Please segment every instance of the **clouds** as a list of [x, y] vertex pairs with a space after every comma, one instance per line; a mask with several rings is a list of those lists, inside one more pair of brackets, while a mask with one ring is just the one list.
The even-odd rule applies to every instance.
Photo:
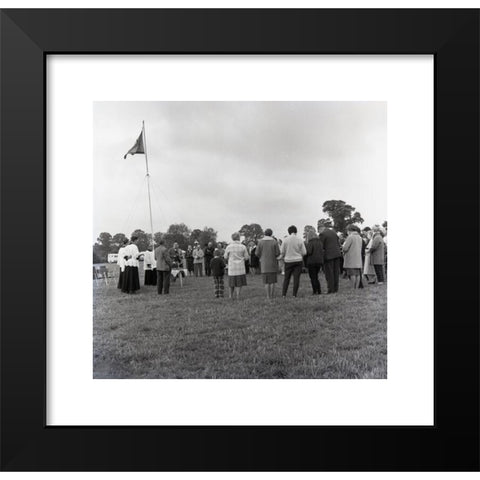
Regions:
[[[322, 216], [321, 205], [327, 199], [342, 199], [357, 207], [366, 221], [379, 222], [387, 218], [386, 207], [386, 119], [387, 111], [385, 102], [97, 102], [94, 107], [94, 172], [95, 196], [94, 235], [100, 231], [118, 232], [118, 211], [134, 201], [133, 184], [146, 173], [142, 154], [122, 159], [140, 131], [141, 121], [145, 119], [151, 180], [162, 196], [155, 201], [162, 214], [155, 213], [154, 230], [165, 230], [170, 223], [181, 221], [192, 227], [208, 225], [218, 229], [222, 239], [245, 223], [257, 222], [264, 226], [285, 230], [291, 223], [314, 223]], [[149, 228], [148, 223], [140, 226], [133, 217], [127, 228]], [[112, 201], [106, 201], [98, 187], [112, 193]]]

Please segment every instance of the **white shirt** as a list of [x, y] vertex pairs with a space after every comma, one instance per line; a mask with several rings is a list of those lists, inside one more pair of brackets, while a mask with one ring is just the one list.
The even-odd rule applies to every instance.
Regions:
[[118, 252], [117, 263], [117, 265], [119, 265], [121, 271], [123, 272], [125, 268], [125, 258], [124, 260], [125, 252], [125, 247], [121, 247]]
[[[144, 269], [147, 270], [153, 270], [155, 267], [156, 269], [156, 263], [153, 252], [147, 251], [146, 251], [144, 255]], [[147, 266], [150, 265], [150, 267]]]
[[125, 250], [124, 255], [128, 256], [130, 258], [125, 262], [125, 266], [137, 267], [139, 266], [139, 262], [137, 258], [138, 254], [139, 256], [139, 251], [137, 245], [133, 244], [130, 244], [125, 247]]
[[305, 246], [304, 241], [296, 236], [293, 232], [289, 237], [285, 238], [284, 242], [282, 243], [281, 250], [281, 255], [284, 261], [288, 263], [293, 262], [298, 262], [303, 260], [303, 258], [306, 254], [306, 250]]

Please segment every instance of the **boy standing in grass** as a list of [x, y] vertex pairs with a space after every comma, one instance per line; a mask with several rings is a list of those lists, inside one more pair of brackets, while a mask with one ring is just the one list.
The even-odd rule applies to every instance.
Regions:
[[214, 254], [214, 258], [210, 262], [211, 275], [212, 275], [214, 279], [215, 293], [216, 298], [224, 298], [224, 281], [225, 263], [223, 259], [220, 255], [222, 253], [217, 249], [215, 249]]

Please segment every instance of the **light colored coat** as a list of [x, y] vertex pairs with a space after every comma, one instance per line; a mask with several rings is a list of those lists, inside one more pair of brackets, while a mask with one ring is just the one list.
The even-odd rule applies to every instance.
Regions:
[[195, 264], [199, 263], [203, 264], [204, 253], [202, 249], [199, 247], [193, 249], [193, 254], [194, 262]]
[[351, 232], [348, 236], [344, 243], [342, 247], [344, 254], [344, 261], [343, 268], [362, 269], [362, 247], [363, 241], [360, 235], [356, 232]]
[[234, 241], [228, 245], [225, 251], [224, 257], [228, 264], [228, 275], [231, 276], [246, 275], [245, 261], [249, 260], [250, 256], [249, 255], [246, 247], [238, 241]]

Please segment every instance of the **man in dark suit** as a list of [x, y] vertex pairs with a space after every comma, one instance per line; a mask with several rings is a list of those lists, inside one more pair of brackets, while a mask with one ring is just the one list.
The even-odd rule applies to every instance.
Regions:
[[325, 225], [324, 220], [318, 220], [318, 231], [324, 254], [324, 271], [327, 284], [328, 293], [337, 293], [339, 284], [340, 264], [341, 252], [338, 237], [336, 233]]

